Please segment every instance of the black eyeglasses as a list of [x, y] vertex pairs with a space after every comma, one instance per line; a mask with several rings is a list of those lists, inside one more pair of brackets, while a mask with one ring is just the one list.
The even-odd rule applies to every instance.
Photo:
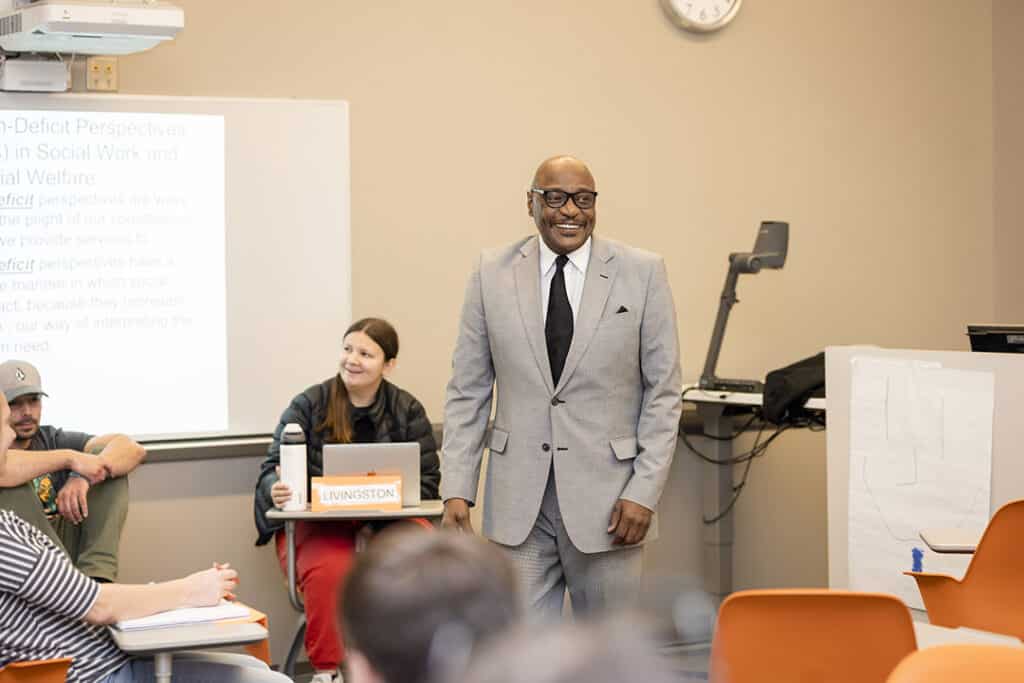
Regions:
[[531, 188], [531, 192], [541, 195], [546, 205], [551, 208], [561, 208], [571, 199], [578, 209], [585, 210], [593, 208], [595, 204], [598, 193], [595, 191], [580, 191], [572, 193], [556, 189], [546, 190], [538, 188]]

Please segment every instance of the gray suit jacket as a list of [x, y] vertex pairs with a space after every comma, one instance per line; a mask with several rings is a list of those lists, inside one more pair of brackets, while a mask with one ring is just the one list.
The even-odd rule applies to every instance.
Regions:
[[[589, 554], [614, 548], [607, 530], [614, 502], [621, 497], [653, 509], [659, 501], [673, 458], [681, 408], [681, 382], [676, 314], [662, 258], [595, 235], [570, 349], [557, 387], [552, 385], [541, 307], [538, 235], [508, 247], [483, 253], [468, 283], [445, 407], [441, 497], [475, 501], [484, 446], [491, 450], [485, 485], [483, 534], [502, 545], [520, 545], [535, 523], [552, 463], [561, 513], [569, 537], [578, 549]], [[496, 383], [494, 429], [487, 430]], [[656, 538], [656, 521], [646, 539]]]

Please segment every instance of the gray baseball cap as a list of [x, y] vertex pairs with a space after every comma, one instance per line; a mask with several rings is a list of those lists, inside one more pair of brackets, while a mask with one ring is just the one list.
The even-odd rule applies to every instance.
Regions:
[[5, 396], [9, 403], [22, 396], [32, 394], [47, 395], [42, 391], [40, 375], [37, 369], [31, 364], [25, 361], [11, 360], [0, 364], [0, 390]]

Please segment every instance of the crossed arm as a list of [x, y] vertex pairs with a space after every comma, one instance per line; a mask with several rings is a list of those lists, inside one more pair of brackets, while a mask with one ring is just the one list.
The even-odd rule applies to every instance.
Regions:
[[142, 446], [126, 435], [120, 434], [107, 434], [93, 437], [86, 444], [84, 452], [97, 455], [103, 462], [108, 477], [121, 477], [133, 471], [145, 459], [146, 451]]
[[115, 433], [91, 438], [85, 446], [85, 453], [69, 449], [61, 449], [46, 451], [28, 451], [10, 448], [7, 455], [7, 466], [0, 475], [0, 487], [15, 487], [45, 474], [66, 469], [78, 474], [92, 484], [98, 483], [109, 477], [118, 477], [127, 474], [140, 464], [145, 457], [145, 449], [129, 437]]
[[45, 474], [67, 469], [77, 473], [86, 478], [91, 483], [102, 481], [107, 476], [102, 462], [93, 456], [68, 449], [34, 452], [16, 449], [10, 449], [7, 453], [6, 467], [0, 475], [0, 487], [8, 488], [18, 486]]
[[39, 476], [56, 471], [68, 470], [80, 476], [70, 478], [59, 491], [56, 502], [60, 514], [77, 525], [88, 516], [88, 488], [109, 478], [122, 477], [136, 468], [145, 457], [145, 449], [129, 437], [119, 434], [108, 434], [91, 438], [85, 445], [85, 452], [66, 449], [43, 451], [28, 451], [13, 449], [8, 452], [7, 465], [0, 474], [0, 487], [6, 488], [19, 486]]

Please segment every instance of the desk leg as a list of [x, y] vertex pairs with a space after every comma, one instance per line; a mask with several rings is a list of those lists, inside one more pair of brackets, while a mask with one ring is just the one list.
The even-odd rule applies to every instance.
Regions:
[[304, 606], [297, 587], [296, 564], [295, 519], [285, 521], [289, 599], [293, 607], [302, 615], [283, 667], [283, 673], [290, 678], [294, 678], [294, 672], [295, 664], [301, 652], [306, 626], [306, 618], [304, 612]]
[[285, 521], [287, 553], [288, 585], [289, 585], [289, 598], [292, 605], [298, 612], [304, 612], [304, 605], [302, 600], [298, 593], [296, 571], [295, 532], [296, 521], [292, 520]]
[[172, 679], [172, 653], [159, 653], [154, 656], [154, 665], [155, 681], [158, 683], [171, 683]]
[[[704, 525], [704, 566], [705, 588], [709, 593], [725, 598], [733, 589], [733, 566], [734, 520], [733, 511], [714, 524]], [[733, 468], [703, 462], [703, 487], [702, 506], [704, 518], [715, 518], [729, 503], [733, 494]], [[733, 419], [724, 414], [725, 407], [718, 404], [699, 404], [698, 409], [705, 435], [725, 437], [733, 434]], [[733, 442], [708, 439], [702, 452], [719, 461], [729, 460], [733, 455]]]

